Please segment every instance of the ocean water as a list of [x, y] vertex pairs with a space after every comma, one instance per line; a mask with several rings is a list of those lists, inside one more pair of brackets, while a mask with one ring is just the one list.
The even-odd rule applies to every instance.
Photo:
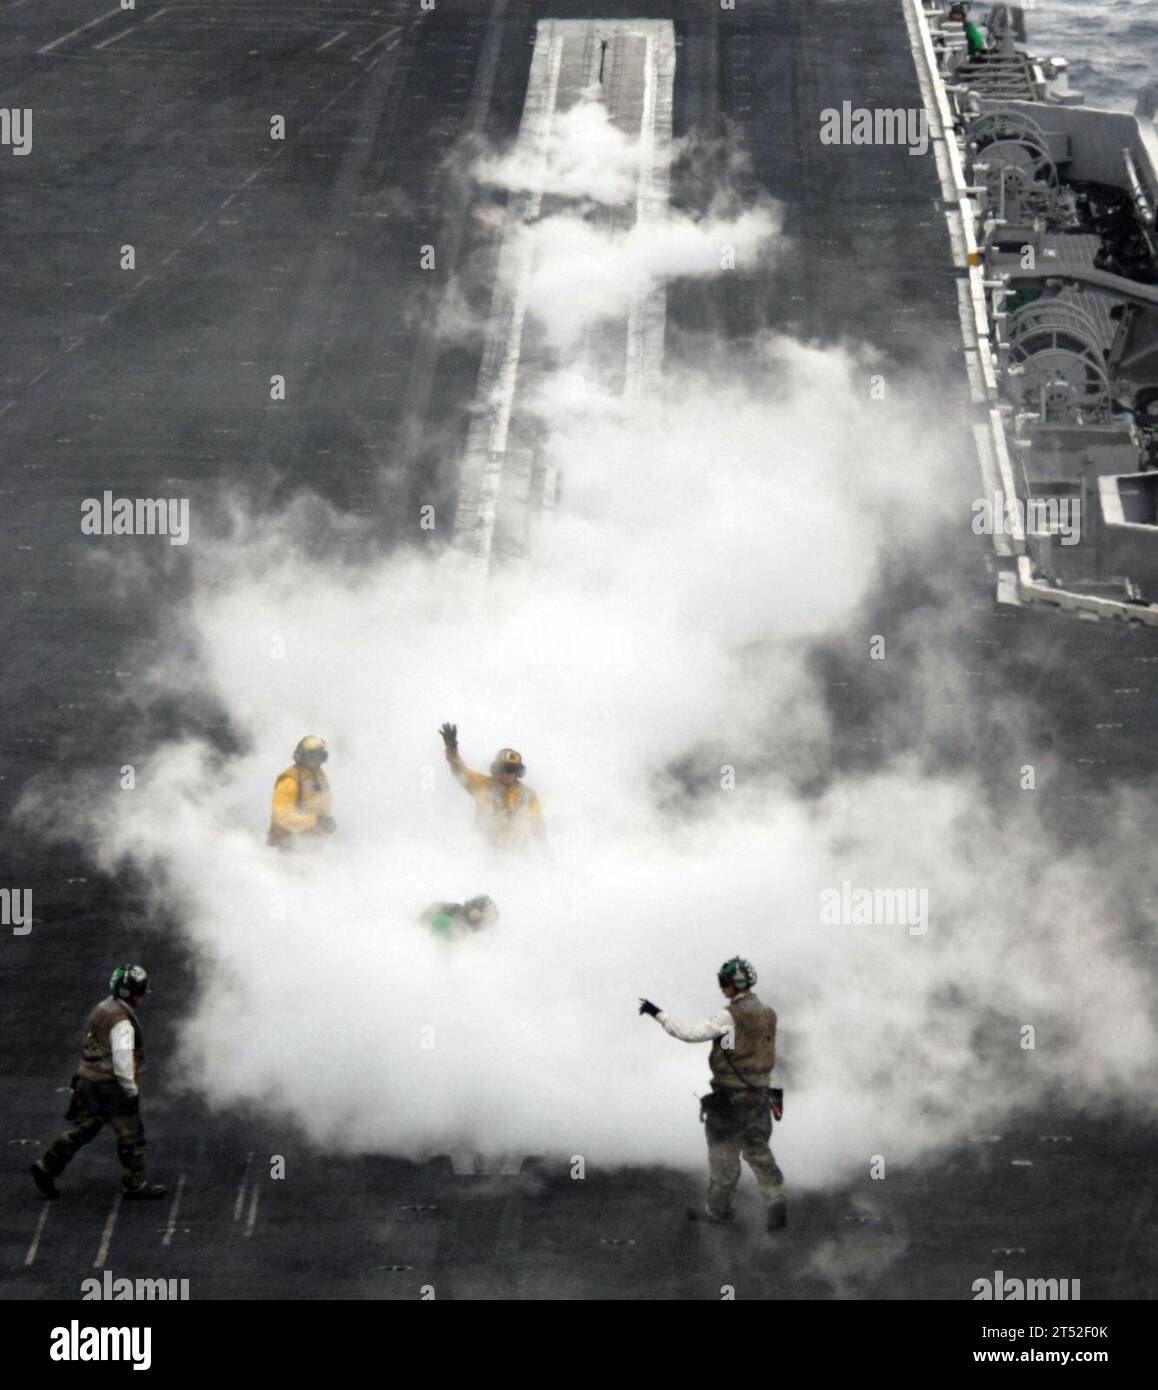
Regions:
[[1133, 112], [1137, 91], [1149, 82], [1158, 82], [1158, 0], [1023, 0], [1031, 50], [1043, 56], [1061, 55], [1070, 61], [1071, 84], [1084, 93], [1088, 105]]

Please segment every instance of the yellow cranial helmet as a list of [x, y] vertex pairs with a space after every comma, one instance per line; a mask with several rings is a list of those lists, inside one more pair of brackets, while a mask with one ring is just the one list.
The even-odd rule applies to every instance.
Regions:
[[311, 766], [319, 766], [328, 759], [328, 751], [325, 741], [316, 735], [307, 735], [300, 740], [294, 751], [293, 757], [295, 763]]
[[497, 752], [491, 766], [491, 775], [496, 775], [500, 772], [514, 772], [517, 776], [522, 777], [526, 770], [519, 752], [511, 748], [502, 748]]

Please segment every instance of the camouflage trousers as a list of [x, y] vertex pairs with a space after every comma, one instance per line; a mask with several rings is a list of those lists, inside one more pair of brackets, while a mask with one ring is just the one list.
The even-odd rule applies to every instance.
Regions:
[[709, 1154], [709, 1181], [707, 1205], [713, 1215], [724, 1219], [730, 1215], [741, 1172], [741, 1155], [755, 1175], [765, 1205], [770, 1205], [783, 1197], [783, 1177], [770, 1149], [772, 1126], [771, 1108], [765, 1097], [749, 1092], [727, 1091], [730, 1104], [706, 1112], [704, 1121]]
[[44, 1153], [41, 1160], [44, 1169], [52, 1177], [58, 1176], [79, 1150], [93, 1140], [107, 1123], [115, 1135], [124, 1188], [133, 1190], [146, 1184], [145, 1132], [140, 1114], [125, 1114], [121, 1088], [117, 1082], [92, 1082], [78, 1076], [73, 1082], [73, 1100], [67, 1115], [68, 1124]]

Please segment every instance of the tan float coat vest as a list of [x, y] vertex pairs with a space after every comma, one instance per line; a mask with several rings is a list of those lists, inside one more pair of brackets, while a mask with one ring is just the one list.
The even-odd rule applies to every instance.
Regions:
[[92, 1010], [86, 1025], [78, 1074], [85, 1079], [96, 1082], [115, 1080], [110, 1034], [113, 1027], [119, 1022], [126, 1019], [131, 1022], [134, 1033], [134, 1068], [138, 1076], [145, 1068], [142, 1033], [135, 1012], [126, 1002], [110, 996], [103, 1000]]
[[733, 998], [727, 1009], [734, 1022], [734, 1038], [730, 1052], [722, 1046], [722, 1038], [713, 1042], [709, 1058], [713, 1084], [728, 1089], [745, 1090], [744, 1083], [757, 1088], [768, 1088], [775, 1059], [775, 1038], [777, 1018], [775, 1011], [762, 1003], [753, 993]]

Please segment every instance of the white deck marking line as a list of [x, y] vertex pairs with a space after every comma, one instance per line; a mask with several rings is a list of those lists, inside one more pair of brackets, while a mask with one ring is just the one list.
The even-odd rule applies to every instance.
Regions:
[[102, 315], [98, 317], [98, 322], [104, 322], [112, 314], [122, 307], [125, 301], [139, 290], [143, 284], [152, 278], [151, 274], [145, 274], [130, 287], [121, 298], [116, 302]]
[[179, 1177], [174, 1199], [172, 1203], [166, 1228], [162, 1242], [162, 1246], [169, 1246], [176, 1229], [176, 1222], [182, 1196], [188, 1175], [183, 1173]]
[[[478, 407], [460, 471], [454, 530], [455, 543], [476, 565], [489, 566], [494, 540], [507, 444], [517, 390], [530, 277], [533, 269], [533, 239], [524, 228], [539, 216], [549, 157], [549, 139], [556, 112], [563, 48], [568, 40], [589, 43], [591, 63], [600, 49], [594, 39], [641, 38], [646, 39], [641, 127], [641, 166], [635, 207], [650, 217], [667, 204], [671, 131], [671, 96], [675, 64], [674, 29], [670, 21], [541, 20], [538, 24], [517, 146], [530, 147], [538, 174], [529, 191], [511, 205], [500, 253], [487, 338], [476, 397]], [[645, 392], [661, 357], [667, 298], [662, 285], [651, 286], [629, 313], [625, 393], [633, 397]], [[543, 493], [549, 500], [555, 483], [548, 468]]]
[[352, 55], [352, 60], [356, 62], [388, 39], [400, 33], [400, 27], [396, 26], [380, 36], [362, 49]]
[[31, 1243], [24, 1261], [25, 1267], [31, 1266], [35, 1260], [43, 1233], [51, 1207], [50, 1203], [46, 1202], [39, 1216]]
[[93, 1264], [94, 1269], [103, 1267], [107, 1258], [112, 1237], [123, 1199], [123, 1191], [117, 1194], [103, 1230], [100, 1246]]
[[402, 35], [399, 34], [369, 63], [365, 65], [365, 70], [370, 71], [401, 42]]
[[557, 100], [565, 34], [555, 21], [539, 21], [518, 141], [529, 141], [539, 153], [537, 187], [512, 205], [500, 255], [491, 313], [491, 325], [480, 371], [479, 396], [494, 401], [493, 410], [472, 426], [460, 478], [454, 532], [476, 564], [488, 565], [494, 533], [505, 446], [517, 380], [529, 281], [533, 260], [533, 239], [525, 234], [522, 224], [535, 220], [540, 209], [548, 155], [548, 138]]
[[83, 33], [94, 26], [115, 15], [120, 15], [124, 13], [119, 5], [112, 9], [61, 36], [36, 51], [38, 55], [48, 53], [71, 38]]
[[253, 1189], [244, 1235], [245, 1239], [251, 1237], [254, 1230], [260, 1196], [260, 1187], [255, 1183]]
[[[131, 34], [135, 35], [142, 28], [154, 22], [163, 15], [170, 12], [171, 7], [166, 7], [159, 10], [138, 24], [129, 27], [112, 36], [93, 45], [94, 50], [102, 50]], [[163, 51], [170, 51], [150, 49], [146, 52]]]
[[100, 50], [112, 45], [130, 34], [135, 34], [143, 25], [133, 25], [115, 34], [109, 38], [101, 41], [93, 45], [94, 50]]
[[235, 1202], [233, 1217], [234, 1222], [239, 1221], [244, 1205], [245, 1197], [253, 1155], [251, 1151], [247, 1156], [245, 1169], [241, 1181]]
[[161, 262], [162, 266], [168, 265], [172, 259], [173, 259], [184, 250], [188, 248], [189, 243], [201, 233], [209, 223], [205, 221], [196, 228], [185, 241], [172, 250]]
[[[655, 119], [656, 113], [655, 50], [653, 38], [649, 35], [646, 41], [646, 54], [644, 66], [644, 90], [638, 139], [639, 155], [636, 201], [636, 226], [644, 220], [650, 210], [650, 200], [645, 186], [648, 180], [650, 158], [654, 153]], [[639, 398], [642, 385], [642, 321], [645, 293], [636, 297], [630, 307], [627, 331], [627, 359], [625, 375], [625, 396], [632, 399]]]
[[[672, 100], [675, 60], [674, 35], [670, 27], [661, 32], [648, 32], [644, 76], [644, 89], [639, 140], [640, 161], [636, 203], [636, 225], [657, 224], [666, 214], [669, 200], [672, 127]], [[666, 319], [666, 289], [662, 282], [646, 286], [630, 307], [627, 331], [627, 354], [624, 395], [628, 400], [639, 400], [656, 387], [661, 370]]]
[[340, 31], [329, 39], [324, 42], [313, 51], [317, 52], [322, 52], [347, 35], [348, 31]]

